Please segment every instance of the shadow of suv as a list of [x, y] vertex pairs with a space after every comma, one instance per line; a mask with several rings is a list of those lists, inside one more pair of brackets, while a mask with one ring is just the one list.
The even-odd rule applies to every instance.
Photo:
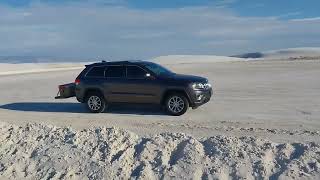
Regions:
[[67, 84], [59, 86], [59, 94], [56, 99], [72, 97], [76, 96], [77, 100], [82, 103], [86, 103], [88, 109], [92, 112], [99, 113], [104, 111], [109, 103], [140, 103], [159, 104], [163, 106], [169, 114], [177, 116], [184, 114], [189, 107], [196, 108], [201, 105], [206, 103], [210, 100], [212, 93], [212, 89], [206, 78], [189, 75], [176, 74], [156, 63], [145, 61], [119, 61], [115, 62], [103, 62], [86, 65], [86, 68], [79, 74], [74, 83]]

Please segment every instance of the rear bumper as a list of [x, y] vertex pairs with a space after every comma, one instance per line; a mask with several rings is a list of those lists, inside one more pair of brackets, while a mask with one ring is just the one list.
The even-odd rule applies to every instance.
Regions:
[[80, 86], [76, 86], [75, 91], [77, 101], [81, 103], [84, 103], [84, 91], [80, 88], [78, 87]]
[[84, 103], [84, 99], [82, 98], [76, 97], [77, 101], [81, 103]]
[[189, 105], [193, 108], [196, 108], [210, 101], [211, 98], [213, 93], [212, 89], [211, 88], [207, 90], [201, 90], [193, 91], [189, 94], [191, 94], [190, 98], [191, 104]]

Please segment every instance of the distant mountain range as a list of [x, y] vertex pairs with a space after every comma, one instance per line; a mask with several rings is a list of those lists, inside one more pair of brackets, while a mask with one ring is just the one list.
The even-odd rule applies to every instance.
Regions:
[[250, 58], [263, 58], [264, 56], [264, 54], [260, 52], [255, 52], [253, 53], [247, 53], [238, 55], [230, 56], [232, 57], [243, 58], [247, 58], [245, 59]]
[[302, 48], [296, 48], [284, 49], [276, 50], [261, 52], [248, 53], [232, 56], [233, 57], [243, 58], [248, 59], [277, 59], [275, 60], [284, 59], [289, 59], [293, 60], [298, 59], [320, 59], [320, 47], [306, 47]]

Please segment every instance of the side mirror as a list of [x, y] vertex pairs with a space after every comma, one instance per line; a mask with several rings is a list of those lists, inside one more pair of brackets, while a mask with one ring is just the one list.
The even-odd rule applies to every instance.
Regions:
[[154, 76], [153, 76], [149, 73], [148, 73], [145, 75], [147, 79], [155, 79]]

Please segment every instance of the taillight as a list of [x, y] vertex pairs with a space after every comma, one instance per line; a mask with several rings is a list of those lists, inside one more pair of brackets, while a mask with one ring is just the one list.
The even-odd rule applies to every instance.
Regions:
[[80, 83], [80, 79], [76, 79], [75, 82], [76, 85], [79, 85]]

